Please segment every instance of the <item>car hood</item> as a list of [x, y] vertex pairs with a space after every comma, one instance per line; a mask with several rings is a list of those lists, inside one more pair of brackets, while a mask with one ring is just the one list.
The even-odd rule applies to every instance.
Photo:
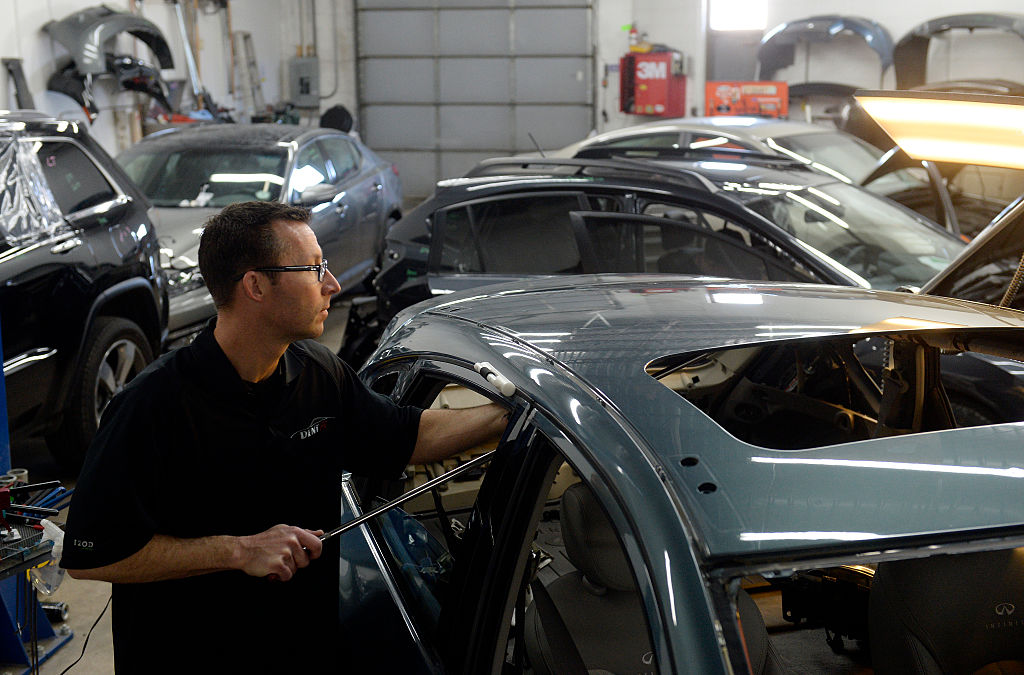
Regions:
[[220, 211], [216, 208], [154, 207], [158, 220], [157, 232], [162, 262], [177, 269], [195, 267], [198, 263], [198, 251], [200, 232], [207, 219]]
[[893, 59], [897, 89], [912, 89], [925, 84], [927, 56], [930, 42], [933, 37], [953, 29], [989, 29], [1006, 31], [1024, 39], [1024, 15], [1007, 13], [971, 13], [946, 16], [929, 20], [912, 29], [898, 41], [893, 50]]
[[834, 15], [820, 15], [781, 24], [766, 33], [762, 39], [758, 52], [758, 59], [760, 67], [759, 79], [770, 81], [778, 70], [793, 64], [796, 45], [809, 42], [828, 42], [841, 33], [852, 33], [862, 37], [866, 44], [879, 55], [882, 73], [893, 63], [893, 44], [891, 36], [886, 29], [875, 21], [858, 17]]

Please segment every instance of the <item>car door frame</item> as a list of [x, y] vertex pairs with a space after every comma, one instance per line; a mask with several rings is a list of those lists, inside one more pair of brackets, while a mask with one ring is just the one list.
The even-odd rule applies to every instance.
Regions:
[[[393, 631], [403, 627], [409, 642], [396, 643], [393, 656], [407, 659], [404, 672], [448, 672], [445, 657], [428, 638], [436, 632], [422, 624], [411, 607], [406, 586], [391, 564], [386, 542], [375, 518], [357, 528], [376, 565], [379, 576], [368, 575], [360, 581], [376, 597], [389, 597], [392, 608], [373, 612], [384, 619]], [[434, 392], [437, 384], [456, 383], [494, 400], [503, 398], [480, 382], [480, 377], [472, 368], [472, 364], [455, 364], [447, 361], [413, 357], [409, 359], [397, 359], [361, 376], [373, 390], [380, 392], [374, 385], [390, 375], [398, 373], [389, 395], [403, 405], [414, 404]], [[401, 481], [366, 482], [359, 486], [348, 474], [343, 480], [343, 520], [362, 514], [361, 504], [375, 491], [388, 499], [394, 493], [389, 487], [400, 485]], [[502, 436], [491, 464], [506, 462], [505, 456], [522, 442], [521, 431], [530, 405], [523, 399], [506, 400], [513, 408], [510, 422]], [[349, 562], [343, 554], [342, 568]], [[358, 561], [358, 551], [350, 557]], [[347, 594], [342, 587], [342, 599]], [[494, 522], [502, 522], [500, 515]], [[351, 537], [347, 542], [352, 545]]]
[[[584, 271], [590, 273], [601, 271], [598, 259], [587, 222], [593, 220], [609, 220], [626, 221], [640, 227], [647, 225], [659, 227], [670, 226], [679, 228], [722, 243], [729, 247], [740, 248], [734, 238], [698, 225], [678, 221], [663, 217], [642, 214], [590, 211], [579, 211], [569, 213], [583, 261]], [[775, 259], [761, 251], [748, 246], [742, 249], [762, 260], [768, 269], [773, 268], [792, 270], [784, 261]], [[763, 232], [753, 230], [735, 219], [727, 218], [732, 222], [745, 228], [765, 238], [784, 252], [815, 272], [820, 271], [810, 266], [779, 241], [765, 236]], [[816, 282], [812, 278], [805, 282]], [[714, 276], [701, 272], [700, 275]], [[800, 281], [794, 278], [788, 281]], [[632, 272], [643, 272], [637, 269]]]
[[[354, 277], [363, 278], [377, 263], [379, 243], [383, 243], [383, 230], [385, 218], [383, 199], [384, 181], [379, 175], [379, 168], [373, 163], [368, 161], [368, 157], [350, 137], [342, 133], [324, 133], [315, 138], [328, 162], [329, 178], [339, 194], [343, 193], [345, 210], [343, 214], [347, 227], [343, 232], [349, 232], [352, 240], [345, 246], [356, 253], [355, 263], [346, 270]], [[347, 145], [357, 158], [356, 170], [346, 175], [338, 175], [325, 141], [331, 138], [337, 138]]]
[[[494, 284], [523, 278], [523, 274], [492, 274], [484, 272], [468, 273], [451, 273], [439, 274], [439, 270], [446, 232], [448, 212], [459, 209], [467, 209], [480, 204], [495, 202], [505, 202], [515, 199], [537, 199], [538, 192], [511, 192], [458, 202], [444, 207], [435, 211], [432, 216], [433, 224], [427, 263], [427, 285], [429, 292], [433, 295], [472, 288], [487, 284]], [[582, 210], [588, 207], [586, 193], [580, 189], [567, 186], [563, 189], [558, 188], [542, 192], [543, 196], [575, 196]], [[470, 225], [473, 234], [475, 250], [480, 251], [478, 227], [469, 209]], [[445, 279], [447, 287], [441, 288], [432, 284], [434, 280]]]

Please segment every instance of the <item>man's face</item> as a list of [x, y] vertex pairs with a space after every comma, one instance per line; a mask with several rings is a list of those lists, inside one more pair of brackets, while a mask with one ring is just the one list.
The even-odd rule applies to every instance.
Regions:
[[[269, 303], [267, 307], [269, 324], [267, 328], [272, 330], [288, 341], [319, 337], [323, 332], [332, 295], [341, 290], [336, 278], [328, 271], [321, 282], [316, 271], [287, 271], [276, 273], [276, 283], [270, 284], [268, 279], [267, 291]], [[283, 252], [277, 266], [296, 266], [317, 265], [321, 263], [322, 254], [314, 233], [306, 223], [290, 221], [278, 221], [273, 224], [276, 237], [282, 245]]]

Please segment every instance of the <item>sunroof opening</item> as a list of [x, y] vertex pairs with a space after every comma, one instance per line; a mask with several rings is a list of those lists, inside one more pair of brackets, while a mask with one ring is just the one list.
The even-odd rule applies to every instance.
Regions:
[[962, 427], [1021, 421], [1024, 417], [1024, 349], [1024, 334], [1014, 330], [963, 331], [955, 330], [926, 330], [812, 338], [670, 356], [650, 362], [647, 373], [700, 409], [733, 436], [753, 445], [775, 449], [804, 449], [883, 437]]

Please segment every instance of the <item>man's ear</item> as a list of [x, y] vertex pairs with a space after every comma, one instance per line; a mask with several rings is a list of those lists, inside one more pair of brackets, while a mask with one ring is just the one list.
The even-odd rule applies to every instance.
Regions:
[[246, 299], [256, 302], [262, 302], [265, 298], [266, 285], [270, 282], [266, 277], [252, 270], [248, 270], [241, 280], [241, 292]]

